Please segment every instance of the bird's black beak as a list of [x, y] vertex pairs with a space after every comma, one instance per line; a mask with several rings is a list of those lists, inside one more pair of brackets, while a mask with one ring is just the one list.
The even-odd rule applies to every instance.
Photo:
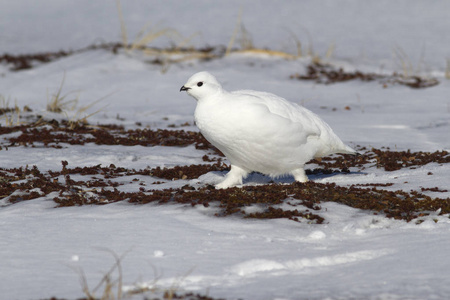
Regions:
[[190, 89], [189, 87], [182, 86], [180, 89], [180, 93], [182, 91], [186, 91]]

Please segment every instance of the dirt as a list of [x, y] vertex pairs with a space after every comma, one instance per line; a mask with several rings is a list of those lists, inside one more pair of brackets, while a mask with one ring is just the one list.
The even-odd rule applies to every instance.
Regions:
[[[0, 199], [7, 198], [9, 204], [44, 197], [51, 197], [57, 206], [69, 206], [91, 204], [105, 204], [120, 201], [126, 201], [137, 204], [155, 203], [213, 207], [215, 215], [219, 217], [238, 215], [242, 217], [263, 219], [284, 218], [300, 222], [323, 223], [327, 221], [320, 215], [320, 203], [331, 201], [383, 214], [390, 218], [401, 219], [409, 221], [428, 214], [440, 208], [442, 214], [450, 213], [450, 198], [443, 199], [426, 196], [423, 192], [439, 193], [448, 191], [437, 188], [430, 188], [417, 191], [388, 191], [382, 188], [390, 187], [394, 183], [354, 185], [348, 187], [310, 182], [305, 184], [293, 183], [288, 185], [272, 184], [217, 190], [212, 186], [193, 187], [186, 185], [178, 189], [165, 189], [161, 190], [147, 187], [141, 176], [153, 177], [153, 186], [174, 180], [185, 180], [194, 179], [208, 172], [224, 172], [230, 167], [223, 163], [223, 154], [213, 146], [198, 132], [175, 129], [129, 129], [116, 125], [92, 125], [81, 123], [75, 125], [68, 122], [52, 120], [45, 121], [40, 118], [39, 123], [9, 127], [0, 127], [0, 136], [16, 132], [20, 133], [10, 137], [4, 137], [0, 145], [0, 150], [13, 151], [13, 147], [44, 147], [61, 148], [92, 143], [99, 145], [148, 146], [182, 147], [195, 144], [196, 149], [207, 150], [209, 154], [202, 156], [205, 164], [162, 168], [129, 169], [112, 165], [83, 167], [69, 166], [67, 161], [62, 161], [61, 171], [42, 171], [35, 166], [9, 169], [0, 168]], [[443, 151], [430, 152], [394, 151], [387, 149], [368, 149], [358, 146], [361, 155], [336, 155], [310, 161], [310, 166], [316, 167], [305, 171], [309, 175], [332, 174], [358, 172], [371, 167], [381, 168], [388, 172], [406, 168], [414, 168], [431, 163], [445, 164], [450, 162], [450, 153]], [[139, 192], [120, 192], [120, 186], [131, 183], [139, 183]], [[259, 206], [260, 212], [246, 213], [246, 208], [254, 205]], [[114, 180], [126, 176], [135, 178], [129, 182]], [[72, 175], [83, 175], [82, 180], [72, 180]]]
[[[171, 291], [167, 291], [162, 295], [162, 299], [161, 297], [156, 297], [156, 296], [151, 298], [153, 300], [168, 300], [172, 299], [181, 300], [226, 300], [222, 298], [215, 298], [197, 293], [188, 292], [184, 293], [178, 293]], [[53, 297], [49, 299], [47, 300], [65, 300], [67, 299]], [[77, 300], [90, 300], [93, 298], [89, 298], [83, 297], [85, 298], [80, 298]], [[144, 299], [150, 299], [150, 298], [144, 297]]]
[[[383, 214], [387, 217], [409, 221], [441, 209], [441, 214], [450, 213], [450, 199], [433, 198], [417, 191], [389, 191], [377, 188], [391, 185], [377, 185], [368, 188], [355, 185], [344, 187], [331, 183], [312, 183], [272, 184], [217, 190], [212, 186], [195, 187], [186, 185], [181, 188], [158, 190], [146, 187], [140, 179], [136, 178], [128, 182], [119, 182], [112, 179], [128, 176], [158, 176], [162, 180], [176, 180], [196, 178], [203, 173], [214, 171], [222, 171], [227, 168], [221, 162], [210, 165], [195, 165], [165, 169], [158, 168], [139, 170], [118, 168], [113, 165], [106, 167], [99, 166], [69, 168], [67, 162], [63, 161], [61, 172], [41, 172], [37, 167], [27, 168], [0, 169], [0, 175], [3, 181], [0, 190], [2, 198], [8, 197], [10, 203], [35, 199], [46, 196], [52, 197], [57, 207], [93, 204], [98, 205], [122, 201], [138, 204], [157, 203], [161, 205], [174, 204], [182, 204], [193, 206], [213, 207], [214, 215], [218, 217], [237, 215], [242, 217], [263, 219], [282, 218], [319, 224], [327, 221], [320, 215], [321, 203], [330, 201]], [[141, 186], [137, 192], [120, 192], [120, 186], [135, 182]], [[257, 205], [261, 211], [247, 214], [246, 208]], [[86, 179], [75, 181], [70, 177], [75, 174], [84, 175]], [[433, 189], [422, 189], [422, 191], [445, 192], [445, 190]]]
[[[122, 43], [113, 42], [111, 43], [105, 43], [95, 44], [76, 50], [62, 50], [50, 52], [35, 53], [14, 55], [6, 53], [0, 56], [0, 62], [9, 65], [11, 71], [20, 71], [30, 69], [40, 64], [51, 62], [63, 57], [99, 49], [117, 54], [119, 50], [132, 47], [132, 45], [125, 45]], [[206, 54], [204, 59], [209, 59], [217, 57], [223, 57], [225, 53], [224, 47], [207, 47], [195, 49], [182, 48], [166, 49], [145, 46], [141, 46], [135, 49], [137, 50], [146, 51], [152, 51], [156, 53], [168, 53], [172, 52], [177, 54], [184, 53], [188, 54], [194, 51], [198, 53]], [[159, 58], [153, 58], [155, 59], [145, 61], [149, 64], [163, 65], [167, 62]]]
[[[195, 149], [208, 150], [213, 154], [224, 157], [222, 153], [212, 145], [198, 132], [179, 130], [155, 129], [133, 129], [125, 130], [123, 126], [113, 125], [101, 125], [93, 126], [86, 124], [79, 124], [73, 127], [67, 122], [59, 122], [55, 120], [45, 121], [40, 120], [40, 125], [32, 124], [9, 127], [0, 127], [0, 135], [8, 134], [14, 132], [21, 132], [18, 136], [6, 138], [6, 142], [0, 143], [0, 149], [20, 146], [31, 147], [40, 146], [56, 148], [62, 148], [71, 145], [83, 145], [87, 143], [94, 143], [98, 145], [149, 146], [181, 146], [195, 145]], [[369, 166], [374, 165], [387, 171], [393, 171], [408, 167], [412, 168], [425, 165], [432, 162], [441, 164], [450, 162], [450, 153], [446, 151], [427, 152], [393, 151], [373, 148], [369, 150], [365, 148], [360, 147], [362, 154], [357, 156], [349, 155], [336, 155], [313, 160], [309, 163], [318, 164], [321, 168], [307, 171], [307, 175], [318, 174], [329, 174], [335, 172], [348, 173], [351, 166], [362, 170]], [[215, 161], [206, 154], [202, 159], [207, 162]]]
[[[177, 189], [156, 189], [152, 186], [170, 181], [195, 179], [208, 172], [224, 172], [230, 167], [223, 163], [221, 153], [205, 140], [200, 133], [182, 130], [146, 129], [125, 130], [122, 126], [113, 125], [93, 126], [87, 124], [71, 127], [69, 123], [52, 120], [44, 122], [41, 120], [39, 125], [33, 124], [10, 127], [0, 127], [0, 135], [16, 132], [21, 133], [12, 137], [5, 137], [0, 145], [0, 149], [12, 151], [14, 147], [48, 147], [61, 148], [76, 144], [94, 143], [100, 145], [152, 146], [181, 147], [194, 144], [197, 149], [208, 150], [210, 154], [202, 157], [206, 164], [182, 166], [171, 168], [149, 167], [139, 170], [117, 167], [112, 164], [108, 166], [101, 165], [86, 167], [69, 166], [67, 161], [62, 161], [61, 171], [49, 171], [39, 170], [36, 166], [7, 169], [0, 167], [0, 199], [7, 198], [9, 204], [44, 197], [49, 197], [54, 200], [56, 206], [73, 206], [91, 204], [99, 205], [120, 201], [126, 201], [137, 204], [157, 203], [161, 205], [176, 204], [211, 207], [215, 216], [222, 217], [236, 215], [246, 218], [268, 219], [283, 218], [299, 222], [322, 223], [327, 222], [320, 214], [320, 203], [331, 201], [362, 209], [369, 210], [376, 214], [383, 214], [387, 217], [409, 221], [441, 209], [440, 214], [450, 213], [450, 198], [443, 199], [426, 196], [423, 192], [439, 193], [448, 191], [437, 188], [423, 188], [419, 191], [389, 191], [382, 188], [391, 187], [393, 183], [360, 184], [343, 187], [330, 183], [326, 184], [316, 183], [269, 184], [217, 190], [212, 186], [195, 187], [187, 185]], [[387, 149], [367, 149], [360, 147], [361, 156], [337, 155], [314, 160], [310, 162], [315, 168], [306, 170], [306, 174], [329, 174], [358, 172], [370, 167], [381, 168], [388, 172], [405, 168], [414, 168], [431, 163], [445, 164], [450, 162], [450, 154], [445, 151], [427, 152], [391, 151]], [[138, 192], [124, 192], [119, 189], [123, 184], [139, 184]], [[246, 212], [246, 207], [257, 206], [259, 211], [250, 213]], [[143, 180], [142, 176], [151, 177], [152, 187], [147, 186], [149, 180]], [[129, 181], [117, 180], [126, 176], [135, 178]], [[72, 180], [73, 175], [82, 175], [81, 180]]]
[[412, 152], [410, 150], [404, 151], [392, 151], [388, 149], [379, 149], [373, 148], [369, 150], [364, 148], [363, 154], [357, 156], [345, 155], [331, 156], [313, 160], [309, 163], [315, 163], [326, 168], [327, 169], [340, 168], [342, 172], [347, 172], [349, 167], [356, 167], [363, 171], [368, 166], [375, 166], [383, 169], [386, 171], [393, 171], [405, 168], [416, 168], [433, 162], [440, 164], [450, 163], [450, 153], [447, 151], [423, 152], [424, 151]]
[[210, 149], [220, 154], [218, 150], [206, 141], [200, 133], [196, 132], [182, 130], [150, 129], [141, 129], [125, 130], [124, 127], [116, 125], [103, 125], [91, 126], [81, 123], [77, 124], [73, 126], [67, 122], [59, 122], [55, 120], [44, 121], [40, 120], [39, 125], [33, 124], [24, 125], [9, 127], [0, 127], [0, 135], [16, 132], [22, 132], [19, 136], [5, 139], [10, 143], [0, 145], [0, 147], [8, 148], [18, 146], [33, 147], [37, 145], [41, 146], [57, 148], [67, 147], [69, 145], [83, 145], [87, 143], [94, 143], [98, 145], [116, 145], [133, 146], [137, 145], [146, 146], [185, 146], [194, 144], [197, 149]]
[[50, 52], [35, 53], [27, 54], [23, 54], [15, 55], [6, 53], [0, 56], [0, 63], [4, 63], [10, 66], [10, 71], [18, 71], [30, 69], [40, 64], [44, 63], [48, 63], [56, 60], [60, 58], [65, 57], [79, 53], [81, 53], [98, 49], [102, 49], [110, 51], [117, 53], [117, 50], [124, 47], [119, 43], [102, 43], [104, 44], [93, 45], [83, 48], [76, 50], [62, 50]]
[[[292, 79], [313, 81], [320, 84], [331, 84], [353, 80], [368, 81], [377, 81], [381, 83], [384, 88], [393, 85], [398, 84], [418, 89], [431, 87], [440, 84], [436, 78], [428, 77], [423, 77], [416, 75], [408, 76], [394, 72], [390, 75], [379, 74], [375, 73], [366, 73], [358, 70], [351, 72], [342, 69], [329, 64], [314, 62], [307, 66], [307, 70], [306, 74], [294, 74], [289, 77]], [[40, 64], [51, 62], [60, 58], [89, 51], [101, 49], [115, 54], [119, 53], [119, 50], [130, 48], [132, 46], [121, 43], [100, 43], [76, 50], [74, 50], [26, 54], [17, 55], [7, 54], [0, 55], [0, 63], [4, 63], [10, 66], [10, 71], [18, 71], [30, 69]], [[150, 51], [154, 53], [167, 53], [182, 54], [199, 53], [203, 54], [203, 60], [209, 60], [223, 57], [226, 53], [225, 48], [221, 46], [215, 47], [208, 47], [196, 49], [189, 48], [163, 49], [145, 46], [140, 46], [135, 50]], [[167, 60], [157, 57], [152, 59], [146, 60], [147, 63], [159, 65], [163, 65], [167, 64]]]
[[292, 79], [313, 81], [319, 84], [331, 84], [355, 80], [366, 81], [364, 82], [376, 81], [380, 83], [385, 89], [390, 85], [398, 84], [418, 89], [431, 87], [440, 83], [436, 78], [428, 78], [417, 76], [406, 76], [395, 72], [391, 75], [387, 75], [374, 73], [365, 73], [357, 70], [352, 72], [345, 71], [341, 68], [334, 67], [332, 64], [312, 63], [307, 66], [307, 70], [306, 74], [294, 74], [289, 77]]

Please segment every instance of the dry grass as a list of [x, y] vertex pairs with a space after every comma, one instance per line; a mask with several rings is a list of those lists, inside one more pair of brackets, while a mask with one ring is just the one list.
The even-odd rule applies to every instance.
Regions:
[[[129, 40], [126, 24], [124, 19], [120, 0], [116, 0], [117, 9], [120, 23], [122, 42], [125, 49], [126, 53], [131, 54], [137, 51], [147, 56], [157, 57], [153, 62], [157, 61], [162, 67], [162, 73], [166, 72], [171, 64], [186, 61], [197, 59], [208, 59], [216, 57], [216, 56], [208, 52], [189, 47], [189, 42], [198, 34], [196, 33], [184, 39], [175, 29], [169, 28], [163, 28], [161, 29], [149, 23], [145, 25], [131, 42]], [[175, 45], [171, 47], [163, 49], [150, 46], [154, 41], [162, 37], [166, 37]]]
[[235, 28], [228, 44], [225, 52], [225, 56], [229, 55], [232, 52], [233, 46], [240, 32], [241, 38], [240, 37], [241, 45], [242, 47], [242, 43], [244, 44], [242, 48], [243, 50], [247, 50], [254, 49], [253, 43], [251, 39], [251, 37], [245, 29], [245, 28], [242, 23], [242, 15], [243, 11], [241, 6], [239, 11], [237, 19]]
[[[335, 47], [334, 43], [331, 44], [324, 55], [322, 56], [315, 52], [313, 46], [312, 39], [309, 35], [309, 42], [305, 51], [303, 44], [295, 34], [291, 32], [290, 34], [294, 42], [296, 50], [293, 54], [285, 51], [265, 49], [255, 47], [253, 40], [249, 31], [245, 27], [242, 22], [242, 9], [241, 7], [236, 21], [236, 25], [225, 52], [225, 56], [235, 53], [266, 54], [265, 55], [280, 57], [286, 59], [297, 59], [303, 57], [310, 57], [314, 63], [320, 63], [324, 59], [330, 59], [334, 53]], [[236, 43], [240, 44], [238, 48], [232, 48]]]
[[4, 124], [6, 127], [19, 126], [24, 124], [25, 123], [21, 121], [22, 117], [22, 112], [28, 112], [32, 110], [27, 106], [23, 106], [25, 107], [21, 110], [17, 104], [17, 101], [14, 101], [14, 107], [10, 107], [10, 98], [6, 99], [4, 96], [0, 95], [0, 120], [4, 118]]
[[446, 63], [445, 76], [446, 79], [450, 80], [450, 59], [446, 59]]
[[[254, 43], [251, 35], [242, 22], [242, 17], [243, 13], [242, 8], [239, 11], [234, 30], [225, 49], [218, 47], [213, 47], [210, 49], [201, 49], [190, 46], [190, 41], [198, 34], [195, 33], [189, 37], [184, 38], [175, 30], [171, 28], [158, 28], [158, 26], [152, 26], [150, 22], [139, 32], [135, 38], [131, 41], [127, 32], [127, 28], [123, 14], [120, 0], [116, 0], [117, 10], [119, 19], [122, 42], [125, 53], [142, 55], [153, 58], [148, 62], [161, 65], [161, 72], [164, 73], [169, 69], [172, 64], [188, 61], [197, 60], [206, 60], [224, 57], [232, 53], [261, 54], [291, 60], [297, 59], [301, 57], [310, 57], [312, 61], [318, 63], [325, 59], [329, 59], [332, 55], [334, 51], [334, 43], [329, 47], [324, 56], [317, 54], [313, 49], [311, 39], [307, 50], [302, 50], [302, 44], [298, 38], [294, 38], [296, 50], [293, 54], [285, 51], [257, 48]], [[156, 39], [167, 37], [173, 46], [167, 48], [160, 48], [151, 46]], [[234, 47], [237, 43], [239, 47]]]
[[312, 61], [312, 63], [319, 64], [323, 63], [324, 60], [328, 60], [331, 59], [334, 53], [335, 49], [335, 44], [334, 42], [329, 45], [324, 55], [320, 55], [314, 48], [313, 38], [311, 34], [307, 31], [306, 32], [308, 43], [306, 47], [305, 45], [306, 50], [302, 49], [302, 45], [296, 35], [292, 33], [291, 34], [296, 44], [298, 50], [296, 51], [302, 54], [302, 55], [298, 57], [310, 57]]
[[425, 68], [425, 51], [422, 49], [419, 60], [416, 64], [413, 64], [410, 58], [406, 52], [399, 46], [395, 46], [393, 49], [393, 54], [394, 62], [401, 71], [400, 73], [403, 77], [408, 78], [416, 76], [420, 78]]
[[[425, 62], [425, 49], [423, 48], [418, 59], [417, 63], [413, 63], [410, 58], [404, 50], [398, 46], [393, 47], [393, 56], [394, 62], [400, 70], [399, 72], [395, 72], [393, 76], [397, 76], [399, 80], [412, 87], [426, 87], [433, 86], [439, 84], [439, 82], [436, 78], [432, 77], [428, 71], [429, 69]], [[446, 74], [447, 77], [447, 71]]]
[[402, 72], [403, 76], [408, 77], [415, 73], [414, 68], [411, 62], [411, 61], [406, 53], [401, 47], [397, 46], [396, 45], [393, 49], [393, 53], [394, 61], [398, 66]]
[[[83, 292], [88, 300], [116, 300], [123, 299], [125, 295], [122, 289], [123, 287], [123, 274], [122, 267], [121, 263], [123, 259], [128, 252], [125, 253], [120, 256], [115, 253], [115, 252], [108, 249], [102, 249], [104, 248], [98, 250], [100, 250], [108, 253], [112, 255], [115, 261], [112, 267], [105, 273], [101, 279], [93, 289], [90, 289], [84, 272], [82, 268], [73, 268], [78, 273], [82, 287]], [[95, 296], [100, 292], [100, 297]], [[117, 273], [115, 279], [114, 277], [115, 271]]]
[[[294, 59], [300, 57], [302, 53], [301, 48], [301, 43], [297, 40], [297, 54], [291, 54], [286, 52], [264, 49], [256, 48], [254, 44], [250, 33], [245, 27], [242, 22], [242, 14], [243, 12], [241, 7], [238, 15], [235, 28], [228, 44], [225, 52], [225, 56], [229, 55], [232, 53], [243, 53], [264, 54], [272, 56], [277, 56], [288, 59]], [[240, 47], [237, 49], [232, 48], [235, 44], [237, 40]]]
[[67, 110], [74, 110], [78, 102], [79, 95], [78, 95], [71, 99], [67, 99], [70, 95], [76, 93], [74, 92], [70, 92], [66, 94], [62, 94], [63, 87], [65, 82], [65, 72], [64, 74], [61, 83], [57, 91], [49, 97], [48, 92], [47, 90], [47, 111], [51, 112], [60, 113]]
[[65, 112], [64, 112], [68, 120], [69, 125], [69, 129], [73, 130], [74, 129], [79, 126], [83, 126], [88, 124], [88, 118], [100, 112], [105, 109], [106, 106], [98, 109], [95, 111], [91, 113], [87, 114], [87, 111], [95, 105], [103, 100], [109, 96], [114, 93], [111, 93], [87, 105], [78, 108], [75, 112], [72, 117], [68, 117], [70, 116]]
[[118, 14], [120, 25], [122, 41], [123, 45], [128, 45], [128, 38], [126, 26], [123, 16], [122, 8], [121, 5], [120, 0], [116, 0], [116, 4], [118, 12]]
[[[191, 37], [183, 38], [177, 31], [171, 28], [165, 28], [159, 29], [158, 26], [152, 26], [150, 23], [143, 27], [134, 39], [130, 42], [126, 24], [124, 19], [120, 0], [116, 0], [122, 40], [126, 53], [133, 53], [137, 51], [147, 56], [157, 57], [158, 63], [162, 65], [162, 72], [164, 72], [174, 63], [199, 59], [206, 59], [219, 58], [234, 53], [266, 54], [267, 55], [281, 57], [287, 59], [296, 59], [300, 57], [309, 56], [315, 61], [321, 61], [320, 56], [314, 52], [310, 42], [307, 52], [303, 50], [301, 42], [296, 38], [294, 39], [296, 47], [296, 53], [290, 53], [283, 51], [257, 48], [254, 44], [251, 34], [245, 27], [242, 21], [242, 7], [239, 11], [235, 28], [228, 43], [224, 53], [214, 53], [189, 46], [191, 40], [198, 34], [194, 33]], [[170, 39], [175, 46], [163, 49], [150, 46], [156, 39], [166, 37]], [[334, 50], [334, 45], [331, 45], [324, 57], [330, 58]], [[234, 48], [235, 44], [238, 44], [238, 48]]]
[[[88, 284], [86, 275], [84, 271], [81, 267], [73, 268], [78, 275], [84, 295], [86, 300], [116, 300], [127, 299], [135, 295], [145, 295], [146, 293], [157, 294], [161, 294], [165, 300], [180, 299], [177, 293], [181, 289], [181, 285], [184, 280], [192, 271], [192, 270], [174, 280], [171, 286], [167, 288], [161, 288], [156, 285], [161, 276], [152, 265], [154, 273], [154, 280], [146, 283], [129, 287], [124, 287], [123, 276], [122, 262], [125, 257], [130, 251], [126, 252], [120, 256], [113, 251], [106, 248], [99, 248], [98, 250], [108, 253], [114, 258], [114, 262], [110, 269], [105, 273], [95, 287], [91, 289]], [[199, 297], [199, 299], [207, 299], [205, 298]]]
[[120, 0], [116, 0], [116, 4], [117, 8], [120, 25], [121, 32], [122, 42], [127, 51], [131, 51], [139, 49], [144, 49], [155, 40], [161, 37], [165, 36], [172, 37], [176, 37], [180, 35], [175, 30], [168, 28], [160, 29], [152, 28], [151, 23], [146, 24], [140, 31], [132, 42], [129, 41], [126, 24], [124, 19]]
[[[79, 100], [79, 93], [75, 98], [67, 99], [68, 96], [75, 92], [70, 92], [66, 94], [62, 94], [63, 87], [65, 82], [65, 72], [64, 74], [61, 83], [58, 89], [55, 93], [51, 95], [50, 99], [47, 104], [47, 111], [57, 113], [63, 113], [66, 117], [68, 121], [70, 130], [79, 126], [88, 124], [87, 119], [92, 116], [102, 111], [104, 107], [99, 109], [92, 113], [87, 114], [88, 110], [101, 101], [112, 94], [112, 93], [105, 96], [87, 105], [83, 106], [77, 108]], [[74, 111], [73, 116], [69, 116], [69, 111]]]
[[[78, 107], [79, 94], [74, 98], [68, 99], [69, 96], [75, 92], [70, 92], [64, 95], [62, 92], [65, 81], [65, 73], [59, 86], [55, 93], [49, 96], [47, 92], [47, 111], [55, 113], [61, 113], [66, 116], [69, 129], [73, 130], [77, 127], [88, 124], [88, 118], [102, 111], [106, 107], [103, 107], [89, 114], [88, 110], [101, 101], [113, 93], [109, 94], [85, 106]], [[18, 105], [16, 100], [13, 107], [10, 107], [10, 99], [0, 95], [0, 121], [4, 121], [4, 126], [9, 127], [18, 126], [26, 124], [23, 120], [22, 115], [25, 113], [33, 111], [28, 106], [24, 106], [22, 110]], [[33, 126], [39, 126], [45, 123], [43, 115], [36, 120], [36, 116], [32, 120]]]

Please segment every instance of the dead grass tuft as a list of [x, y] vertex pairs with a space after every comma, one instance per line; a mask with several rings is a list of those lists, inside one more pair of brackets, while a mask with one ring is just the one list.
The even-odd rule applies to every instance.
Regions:
[[4, 118], [4, 123], [6, 127], [9, 127], [20, 126], [26, 123], [22, 121], [22, 113], [25, 112], [29, 112], [33, 111], [27, 106], [24, 106], [23, 109], [19, 108], [18, 104], [17, 106], [17, 101], [15, 101], [14, 107], [10, 107], [10, 98], [6, 99], [4, 96], [0, 95], [0, 120]]
[[[47, 111], [57, 113], [64, 113], [68, 121], [69, 127], [72, 130], [78, 127], [81, 127], [88, 124], [88, 118], [102, 111], [103, 107], [94, 112], [87, 114], [87, 111], [95, 105], [110, 95], [105, 96], [95, 101], [90, 104], [76, 108], [78, 107], [79, 93], [74, 99], [67, 100], [67, 97], [76, 92], [70, 92], [63, 95], [62, 92], [65, 80], [65, 72], [64, 74], [61, 83], [58, 89], [55, 93], [51, 95], [50, 99], [47, 104]], [[74, 111], [73, 116], [69, 116], [69, 111]]]
[[[120, 256], [118, 256], [115, 252], [108, 249], [101, 249], [99, 250], [107, 252], [114, 257], [115, 262], [111, 268], [104, 274], [102, 278], [98, 283], [92, 290], [89, 288], [87, 280], [84, 271], [80, 268], [74, 268], [79, 275], [82, 288], [83, 292], [86, 296], [86, 300], [118, 300], [123, 299], [124, 294], [122, 290], [123, 284], [123, 276], [121, 263], [126, 253]], [[117, 269], [117, 278], [113, 278], [113, 274]], [[97, 297], [98, 292], [100, 292], [100, 297]]]
[[[150, 63], [161, 65], [163, 73], [167, 71], [171, 64], [196, 59], [209, 59], [217, 57], [217, 55], [212, 53], [212, 48], [206, 50], [204, 49], [195, 49], [188, 46], [190, 40], [198, 34], [196, 34], [186, 38], [183, 38], [175, 29], [169, 28], [164, 28], [160, 29], [156, 26], [149, 23], [144, 26], [138, 33], [134, 39], [130, 43], [128, 36], [126, 25], [123, 15], [120, 0], [116, 0], [116, 4], [119, 18], [122, 41], [122, 46], [128, 54], [138, 52], [148, 56], [155, 57]], [[168, 38], [174, 46], [163, 49], [150, 46], [154, 41], [163, 37]]]
[[450, 80], [450, 59], [447, 59], [446, 62], [445, 77], [445, 78]]
[[60, 113], [67, 110], [74, 110], [78, 102], [79, 96], [80, 95], [78, 95], [72, 99], [68, 100], [67, 97], [76, 92], [70, 92], [66, 94], [63, 95], [62, 92], [66, 76], [65, 71], [60, 85], [56, 92], [49, 97], [47, 92], [47, 111], [56, 113]]

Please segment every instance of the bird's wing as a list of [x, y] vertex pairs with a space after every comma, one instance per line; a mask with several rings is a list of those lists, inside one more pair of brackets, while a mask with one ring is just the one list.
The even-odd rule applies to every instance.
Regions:
[[284, 119], [303, 132], [305, 136], [320, 136], [322, 131], [321, 126], [323, 122], [313, 113], [303, 107], [290, 102], [276, 95], [270, 93], [248, 90], [237, 91], [232, 94], [239, 95], [242, 101], [250, 102], [267, 108], [270, 113]]

